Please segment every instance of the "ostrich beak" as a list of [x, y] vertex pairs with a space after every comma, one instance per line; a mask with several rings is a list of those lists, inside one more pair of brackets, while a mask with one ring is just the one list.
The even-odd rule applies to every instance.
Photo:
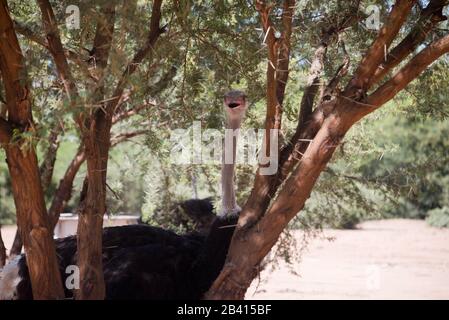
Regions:
[[224, 102], [225, 110], [228, 115], [229, 116], [233, 118], [238, 118], [242, 119], [247, 108], [246, 100], [246, 96], [244, 92], [236, 90], [232, 90], [225, 94], [223, 102]]
[[229, 102], [228, 107], [232, 109], [240, 106], [240, 103], [232, 102], [234, 103], [230, 103]]
[[245, 97], [238, 97], [234, 98], [229, 98], [225, 99], [224, 104], [226, 105], [229, 110], [237, 111], [246, 109], [246, 101]]

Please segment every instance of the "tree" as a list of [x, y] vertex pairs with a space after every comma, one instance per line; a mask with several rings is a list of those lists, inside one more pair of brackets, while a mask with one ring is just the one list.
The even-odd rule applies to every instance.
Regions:
[[[436, 60], [449, 51], [449, 34], [430, 43], [383, 83], [379, 83], [385, 76], [414, 52], [424, 39], [428, 29], [422, 28], [422, 24], [428, 25], [430, 20], [439, 21], [443, 20], [442, 9], [447, 1], [431, 1], [423, 11], [420, 19], [407, 37], [386, 54], [417, 1], [397, 0], [393, 6], [385, 22], [342, 91], [336, 90], [332, 80], [324, 89], [324, 93], [312, 112], [309, 105], [301, 109], [300, 115], [305, 113], [305, 121], [300, 123], [288, 147], [283, 149], [290, 151], [283, 157], [281, 152], [278, 175], [259, 179], [255, 184], [250, 197], [243, 209], [228, 254], [225, 267], [205, 297], [211, 299], [242, 299], [247, 289], [257, 273], [259, 264], [276, 242], [279, 236], [288, 223], [303, 207], [320, 174], [324, 169], [347, 132], [355, 123], [393, 98]], [[274, 76], [274, 70], [279, 68], [279, 61], [273, 53], [277, 52], [277, 46], [288, 29], [284, 28], [280, 38], [275, 37], [269, 14], [272, 8], [263, 1], [256, 1], [267, 40], [269, 64], [267, 74], [267, 120], [271, 118], [281, 106], [281, 102], [274, 89], [277, 80]], [[273, 128], [274, 121], [267, 121], [266, 128]], [[337, 72], [333, 80], [340, 81], [341, 75]], [[259, 206], [254, 205], [254, 198], [259, 200]], [[368, 91], [379, 84], [371, 93]], [[338, 70], [344, 70], [344, 65]], [[277, 191], [277, 196], [271, 201]]]
[[[83, 61], [79, 53], [64, 49], [52, 6], [48, 1], [37, 1], [42, 13], [42, 21], [46, 36], [42, 37], [22, 24], [16, 22], [15, 27], [33, 41], [43, 46], [54, 59], [54, 64], [66, 94], [65, 100], [80, 132], [82, 144], [61, 181], [50, 208], [49, 235], [51, 240], [52, 230], [65, 203], [70, 197], [73, 180], [82, 163], [87, 162], [88, 171], [84, 201], [80, 205], [82, 218], [80, 221], [78, 242], [79, 262], [81, 273], [81, 289], [78, 293], [78, 298], [89, 299], [98, 299], [104, 297], [104, 288], [101, 266], [101, 240], [102, 220], [106, 210], [106, 172], [109, 147], [146, 132], [145, 129], [118, 133], [114, 136], [110, 135], [112, 125], [136, 114], [150, 103], [130, 109], [121, 108], [127, 97], [126, 85], [130, 77], [138, 68], [143, 59], [152, 54], [154, 44], [164, 29], [159, 26], [162, 1], [155, 1], [151, 16], [149, 35], [143, 47], [137, 50], [134, 56], [125, 68], [117, 83], [111, 100], [105, 97], [106, 76], [104, 72], [108, 64], [109, 54], [114, 31], [116, 2], [105, 2], [101, 5], [99, 17], [96, 22], [92, 53], [89, 60]], [[39, 181], [41, 194], [46, 189], [51, 178], [57, 149], [57, 139], [61, 129], [55, 120], [57, 124], [49, 136], [49, 147], [41, 167]], [[68, 63], [67, 56], [75, 61], [84, 77], [96, 82], [86, 100], [81, 96], [72, 70], [73, 66]], [[22, 232], [21, 236], [16, 238], [15, 252], [20, 252], [20, 238], [24, 239], [27, 256], [26, 242]], [[5, 131], [4, 145], [8, 147], [10, 138]], [[15, 35], [13, 25], [10, 18], [9, 32]], [[42, 258], [47, 256], [45, 247], [43, 252], [37, 252]], [[17, 64], [17, 62], [7, 61], [6, 66]], [[48, 268], [48, 273], [57, 270]], [[5, 85], [8, 99], [8, 89]], [[42, 195], [42, 204], [45, 208]], [[94, 66], [90, 65], [95, 60]], [[86, 108], [82, 111], [83, 104]]]
[[[157, 40], [164, 30], [160, 26], [162, 0], [155, 0], [153, 4], [149, 35], [144, 46], [137, 51], [132, 60], [126, 67], [116, 86], [111, 99], [105, 99], [105, 86], [104, 79], [114, 32], [116, 2], [113, 1], [102, 6], [102, 12], [103, 18], [98, 21], [92, 49], [91, 57], [95, 62], [95, 75], [98, 81], [87, 102], [93, 105], [100, 105], [89, 112], [82, 112], [75, 115], [85, 149], [88, 174], [85, 183], [85, 196], [81, 205], [78, 229], [78, 263], [80, 270], [81, 287], [76, 293], [77, 299], [103, 299], [105, 292], [102, 270], [102, 230], [103, 216], [106, 212], [106, 176], [111, 134], [112, 119], [116, 109], [123, 97], [127, 80], [135, 71], [144, 58], [151, 53]], [[65, 55], [53, 9], [49, 1], [41, 0], [38, 3], [42, 14], [49, 50], [57, 67], [58, 72], [72, 106], [76, 107], [76, 102], [80, 97], [69, 65]]]
[[5, 89], [8, 120], [1, 118], [0, 140], [6, 152], [17, 214], [18, 225], [25, 247], [34, 297], [38, 299], [59, 299], [64, 297], [63, 289], [58, 267], [49, 218], [46, 210], [33, 139], [34, 131], [31, 109], [30, 92], [21, 49], [18, 42], [8, 10], [6, 1], [2, 0], [0, 4], [0, 31], [2, 39], [0, 47], [0, 68]]

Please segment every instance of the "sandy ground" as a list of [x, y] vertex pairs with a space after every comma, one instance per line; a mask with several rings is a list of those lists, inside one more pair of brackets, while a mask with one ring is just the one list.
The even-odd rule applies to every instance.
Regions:
[[263, 272], [261, 276], [262, 280], [257, 291], [254, 282], [247, 295], [247, 299], [449, 299], [449, 229], [439, 229], [428, 226], [424, 221], [410, 220], [383, 220], [362, 223], [359, 230], [324, 230], [325, 237], [334, 237], [333, 241], [322, 239], [312, 240], [300, 263], [295, 270], [300, 276], [292, 275], [285, 266], [273, 273]]
[[[312, 240], [302, 258], [302, 262], [294, 268], [299, 276], [292, 274], [284, 264], [274, 272], [263, 271], [260, 284], [254, 283], [248, 291], [247, 299], [449, 299], [449, 229], [439, 229], [427, 226], [424, 221], [408, 220], [383, 220], [362, 223], [359, 230], [324, 230], [323, 237], [333, 237], [332, 241], [321, 238]], [[6, 245], [10, 248], [15, 228], [7, 226], [1, 230]], [[301, 235], [299, 231], [296, 236], [301, 240]]]

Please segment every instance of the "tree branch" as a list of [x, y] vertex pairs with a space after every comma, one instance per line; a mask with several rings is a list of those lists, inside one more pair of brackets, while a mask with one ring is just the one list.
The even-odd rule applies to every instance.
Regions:
[[[46, 39], [42, 36], [38, 34], [27, 26], [17, 21], [13, 21], [17, 32], [21, 34], [29, 40], [32, 41], [50, 51], [49, 49], [49, 45]], [[66, 57], [77, 65], [80, 70], [87, 78], [92, 80], [97, 81], [97, 78], [92, 75], [88, 68], [88, 65], [78, 53], [72, 50], [68, 49], [64, 49]]]
[[376, 38], [360, 63], [345, 91], [345, 97], [354, 98], [358, 99], [367, 89], [368, 83], [384, 57], [386, 51], [394, 40], [407, 17], [416, 0], [397, 0], [392, 9], [386, 21], [380, 30]]
[[[29, 126], [29, 119], [31, 119], [31, 105], [28, 100], [29, 96], [29, 91], [25, 69], [23, 63], [23, 55], [14, 30], [14, 26], [10, 16], [6, 0], [0, 2], [2, 18], [0, 28], [0, 68], [4, 85], [6, 105], [8, 112], [8, 122], [12, 125], [25, 128]], [[2, 134], [2, 140], [6, 136]], [[21, 90], [21, 93], [16, 91]]]
[[178, 70], [176, 66], [171, 66], [167, 72], [154, 84], [148, 88], [147, 94], [151, 96], [154, 96], [161, 93], [161, 92], [165, 90], [176, 75]]
[[[155, 84], [150, 87], [147, 93], [148, 95], [152, 96], [161, 92], [166, 89], [171, 80], [176, 76], [177, 68], [173, 65]], [[116, 111], [112, 119], [112, 125], [120, 121], [125, 118], [128, 118], [139, 113], [140, 111], [150, 107], [156, 106], [156, 103], [152, 101], [147, 101], [147, 102], [137, 106], [132, 107], [131, 109], [117, 112], [117, 110]], [[117, 109], [120, 107], [117, 105]], [[125, 99], [121, 99], [122, 101]]]
[[[63, 177], [60, 181], [54, 195], [49, 211], [53, 227], [55, 227], [59, 219], [60, 213], [63, 212], [64, 208], [69, 200], [71, 199], [74, 180], [81, 166], [86, 159], [86, 155], [84, 145], [81, 144], [72, 160], [66, 170]], [[111, 148], [136, 136], [148, 133], [149, 130], [140, 130], [119, 134], [112, 138], [111, 139]]]
[[56, 225], [59, 219], [60, 214], [71, 197], [73, 185], [74, 180], [81, 166], [85, 162], [86, 156], [83, 143], [78, 148], [77, 152], [67, 168], [62, 179], [60, 181], [53, 197], [49, 212], [50, 217], [53, 229]]
[[[275, 31], [269, 16], [272, 6], [267, 4], [262, 0], [256, 0], [255, 6], [260, 16], [262, 26], [265, 34], [264, 39], [268, 49], [268, 61], [266, 75], [266, 107], [265, 130], [262, 151], [266, 157], [270, 158], [271, 129], [281, 129], [282, 109], [278, 99], [278, 92], [283, 98], [286, 82], [288, 78], [288, 60], [279, 61], [278, 54], [280, 40], [275, 38]], [[262, 164], [257, 171], [253, 188], [249, 197], [240, 215], [239, 224], [248, 229], [264, 213], [264, 209], [268, 206], [271, 199], [269, 195], [270, 187], [276, 175], [265, 175], [261, 174], [261, 170]], [[291, 29], [291, 22], [286, 21], [292, 18], [293, 8], [287, 7], [290, 1], [285, 1], [284, 6], [283, 19], [287, 29], [281, 37], [286, 41], [282, 54], [286, 59], [289, 55], [289, 45]], [[278, 86], [276, 79], [277, 66], [279, 62], [287, 63], [286, 70], [282, 72], [281, 76], [285, 81], [282, 87]], [[276, 139], [280, 136], [277, 132]]]
[[[271, 188], [270, 193], [274, 196], [279, 186], [285, 179], [302, 157], [302, 156], [320, 128], [328, 112], [328, 109], [336, 103], [335, 90], [338, 83], [343, 76], [347, 73], [349, 65], [349, 56], [346, 56], [342, 65], [337, 70], [335, 75], [324, 89], [325, 92], [321, 101], [313, 112], [310, 109], [310, 114], [300, 118], [295, 132], [288, 143], [281, 150], [279, 158], [277, 177]], [[313, 104], [312, 100], [312, 105], [308, 106], [311, 108]]]
[[104, 5], [100, 10], [101, 14], [97, 23], [95, 35], [93, 45], [91, 52], [91, 57], [95, 59], [95, 66], [103, 70], [106, 68], [110, 49], [113, 37], [115, 14], [115, 5], [113, 1]]
[[256, 0], [256, 8], [259, 13], [264, 32], [264, 41], [267, 46], [268, 52], [268, 60], [266, 76], [267, 78], [266, 93], [267, 105], [265, 125], [266, 135], [265, 133], [266, 149], [269, 150], [269, 129], [280, 129], [281, 123], [282, 110], [277, 97], [277, 89], [276, 74], [278, 59], [278, 52], [279, 42], [275, 35], [275, 30], [269, 16], [272, 6], [266, 4], [265, 0]]
[[64, 85], [67, 96], [72, 105], [79, 96], [75, 82], [70, 69], [60, 37], [59, 31], [53, 9], [48, 0], [37, 0], [41, 11], [49, 51], [53, 57], [55, 63], [60, 77]]
[[125, 119], [135, 115], [139, 113], [140, 111], [145, 109], [151, 106], [155, 106], [157, 104], [149, 102], [151, 103], [146, 103], [139, 105], [135, 106], [132, 108], [115, 114], [112, 119], [112, 124], [114, 124]]
[[165, 32], [165, 27], [160, 28], [161, 11], [161, 7], [163, 0], [154, 0], [150, 22], [150, 31], [146, 42], [144, 46], [137, 51], [131, 61], [126, 67], [124, 72], [115, 89], [111, 100], [107, 104], [106, 108], [106, 112], [111, 118], [114, 113], [116, 108], [119, 103], [127, 82], [129, 78], [136, 70], [145, 57], [146, 57], [153, 52], [155, 44], [161, 34]]
[[297, 128], [297, 132], [302, 128], [312, 112], [315, 98], [317, 94], [320, 82], [321, 74], [324, 68], [324, 61], [330, 39], [331, 34], [326, 32], [323, 36], [321, 43], [315, 51], [314, 57], [310, 66], [309, 73], [303, 95], [301, 100]]
[[449, 2], [446, 0], [432, 0], [422, 12], [420, 18], [414, 27], [404, 39], [394, 48], [389, 52], [386, 59], [376, 70], [368, 85], [368, 89], [378, 82], [390, 71], [416, 49], [418, 45], [424, 41], [429, 33], [438, 23], [447, 19], [442, 13], [442, 9]]
[[416, 78], [431, 64], [441, 56], [449, 52], [449, 34], [438, 40], [433, 42], [414, 57], [400, 70], [389, 80], [382, 85], [367, 98], [365, 114], [371, 112], [390, 100], [400, 91], [405, 88], [408, 84]]
[[29, 40], [35, 42], [35, 43], [40, 45], [47, 49], [48, 49], [48, 44], [45, 38], [42, 36], [38, 34], [27, 26], [21, 23], [16, 20], [14, 20], [14, 26], [16, 31], [20, 34], [27, 38]]
[[[288, 143], [281, 149], [279, 159], [279, 167], [277, 180], [272, 184], [270, 194], [274, 195], [278, 187], [284, 180], [298, 161], [313, 138], [324, 120], [324, 113], [326, 106], [335, 102], [336, 89], [342, 77], [347, 74], [349, 67], [350, 59], [345, 47], [344, 41], [339, 38], [339, 34], [359, 21], [360, 17], [357, 13], [359, 10], [360, 0], [355, 5], [350, 7], [348, 14], [343, 22], [337, 22], [323, 30], [320, 45], [316, 48], [309, 72], [306, 86], [301, 100], [297, 126], [295, 132]], [[317, 110], [313, 113], [313, 108], [318, 91], [321, 75], [324, 69], [324, 63], [328, 47], [336, 38], [342, 48], [344, 55], [343, 62], [337, 70], [334, 76], [324, 88], [318, 102]]]
[[100, 15], [97, 23], [92, 50], [90, 52], [90, 56], [89, 60], [93, 66], [93, 71], [98, 82], [94, 91], [94, 96], [96, 95], [95, 91], [103, 91], [104, 87], [104, 72], [106, 68], [112, 43], [115, 21], [115, 1], [111, 1], [105, 3], [100, 9]]
[[292, 26], [294, 14], [295, 4], [295, 0], [284, 0], [282, 16], [282, 24], [283, 28], [282, 35], [280, 40], [278, 57], [276, 79], [277, 85], [276, 92], [278, 103], [282, 106], [284, 101], [285, 91], [289, 75], [289, 66], [290, 56], [291, 42]]
[[150, 130], [148, 129], [143, 129], [139, 130], [136, 130], [134, 131], [117, 134], [117, 135], [111, 138], [111, 146], [114, 146], [125, 141], [127, 141], [132, 138], [150, 132]]

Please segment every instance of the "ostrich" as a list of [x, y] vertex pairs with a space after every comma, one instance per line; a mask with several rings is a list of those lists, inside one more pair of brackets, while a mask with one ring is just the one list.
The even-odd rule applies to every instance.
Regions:
[[[200, 299], [209, 288], [222, 269], [241, 208], [236, 204], [234, 185], [234, 170], [236, 154], [235, 144], [233, 142], [232, 163], [223, 160], [222, 171], [222, 210], [213, 220], [208, 235], [191, 234], [179, 235], [170, 231], [148, 225], [133, 225], [105, 228], [103, 232], [103, 265], [106, 290], [106, 299]], [[0, 299], [33, 299], [31, 285], [25, 255], [19, 255], [5, 267], [0, 275]], [[241, 91], [233, 90], [224, 95], [224, 105], [227, 129], [238, 129], [244, 117], [247, 107], [245, 94]], [[76, 265], [76, 235], [55, 240], [61, 275], [65, 283], [68, 276], [65, 272], [68, 265]], [[211, 215], [214, 211], [209, 199], [191, 200], [185, 208], [205, 208]], [[73, 298], [73, 292], [65, 287], [66, 298]], [[236, 143], [236, 136], [232, 140]], [[227, 151], [225, 147], [224, 158]]]
[[[206, 234], [209, 232], [211, 225], [216, 217], [214, 210], [213, 200], [211, 196], [206, 198], [200, 199], [196, 198], [177, 202], [172, 205], [168, 208], [159, 208], [154, 211], [152, 218], [156, 223], [161, 222], [162, 224], [166, 223], [167, 214], [170, 219], [170, 223], [185, 228], [185, 230], [191, 230], [202, 234]], [[138, 223], [145, 224], [140, 217]]]

